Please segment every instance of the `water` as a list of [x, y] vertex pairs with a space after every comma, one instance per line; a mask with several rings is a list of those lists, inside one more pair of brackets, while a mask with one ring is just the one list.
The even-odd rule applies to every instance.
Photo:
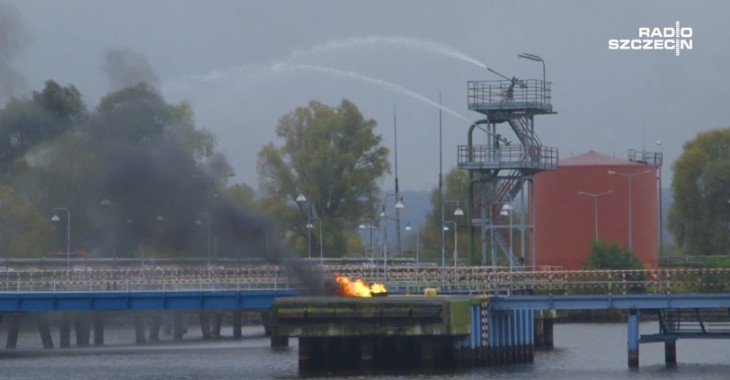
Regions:
[[309, 56], [321, 53], [328, 53], [347, 48], [359, 48], [370, 45], [391, 45], [400, 48], [405, 48], [427, 52], [445, 56], [476, 65], [486, 70], [486, 65], [481, 62], [462, 52], [450, 47], [436, 42], [400, 36], [368, 36], [366, 37], [359, 37], [341, 40], [335, 40], [320, 44], [304, 49], [297, 49], [292, 52], [288, 61], [293, 62]]
[[363, 75], [353, 71], [343, 71], [328, 67], [305, 64], [297, 64], [293, 65], [285, 64], [280, 64], [274, 67], [275, 71], [290, 69], [308, 70], [321, 72], [350, 78], [372, 84], [400, 94], [405, 95], [425, 103], [433, 107], [438, 108], [463, 120], [468, 123], [472, 123], [467, 118], [454, 111], [449, 108], [439, 104], [418, 93], [396, 84], [383, 80]]
[[[140, 380], [155, 379], [170, 380], [297, 379], [297, 339], [291, 339], [289, 349], [272, 351], [261, 327], [245, 328], [243, 339], [206, 342], [199, 339], [199, 332], [191, 332], [193, 339], [179, 345], [167, 342], [142, 346], [131, 345], [134, 338], [133, 330], [109, 330], [106, 335], [107, 343], [114, 346], [102, 348], [41, 350], [37, 332], [21, 333], [20, 350], [0, 350], [0, 379], [31, 379], [118, 380], [125, 379]], [[640, 367], [637, 371], [627, 368], [626, 324], [563, 324], [554, 326], [555, 349], [536, 352], [534, 364], [488, 368], [478, 368], [439, 374], [407, 374], [352, 377], [329, 377], [329, 379], [378, 379], [383, 380], [406, 379], [460, 380], [473, 379], [528, 379], [532, 380], [583, 379], [726, 379], [730, 373], [730, 342], [718, 340], [679, 340], [677, 347], [677, 367], [666, 367], [663, 362], [663, 344], [640, 345]], [[656, 323], [641, 324], [642, 333], [656, 332]]]

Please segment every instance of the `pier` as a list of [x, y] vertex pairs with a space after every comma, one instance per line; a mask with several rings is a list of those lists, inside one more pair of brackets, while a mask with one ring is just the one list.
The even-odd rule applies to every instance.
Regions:
[[[24, 270], [0, 272], [0, 314], [6, 349], [14, 349], [22, 326], [36, 325], [43, 348], [69, 347], [73, 337], [78, 346], [104, 346], [104, 330], [109, 316], [127, 318], [134, 327], [130, 332], [139, 344], [159, 339], [161, 331], [169, 330], [175, 340], [182, 340], [185, 332], [184, 319], [199, 324], [205, 340], [220, 336], [221, 321], [232, 321], [234, 338], [240, 328], [242, 312], [258, 312], [271, 334], [272, 347], [287, 346], [289, 338], [300, 338], [300, 361], [306, 369], [317, 369], [317, 363], [323, 360], [374, 370], [392, 368], [403, 363], [420, 367], [448, 368], [516, 363], [533, 360], [535, 347], [550, 346], [552, 341], [552, 319], [540, 318], [561, 310], [625, 310], [628, 328], [627, 347], [629, 367], [639, 366], [639, 344], [664, 343], [666, 364], [682, 362], [675, 345], [678, 339], [730, 339], [730, 269], [667, 269], [592, 271], [503, 271], [485, 267], [436, 267], [388, 266], [388, 296], [369, 299], [355, 299], [340, 297], [306, 297], [307, 290], [281, 267], [252, 265], [226, 268], [89, 269], [81, 271], [47, 270]], [[384, 269], [359, 265], [326, 265], [321, 268], [325, 277], [337, 273], [370, 281], [384, 279]], [[640, 332], [639, 318], [650, 314], [657, 322], [657, 332]], [[439, 296], [424, 296], [426, 288], [438, 289]], [[390, 352], [387, 356], [369, 355], [370, 350]], [[330, 353], [322, 347], [339, 347]], [[430, 364], [432, 355], [441, 359]]]

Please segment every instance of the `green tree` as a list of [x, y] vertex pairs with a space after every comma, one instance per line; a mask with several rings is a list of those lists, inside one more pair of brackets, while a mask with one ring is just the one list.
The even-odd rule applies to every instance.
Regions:
[[[444, 175], [443, 201], [448, 201], [444, 208], [445, 212], [444, 217], [445, 221], [454, 221], [460, 226], [458, 236], [459, 255], [462, 259], [466, 257], [467, 249], [467, 235], [465, 226], [466, 222], [465, 216], [453, 216], [456, 205], [452, 201], [458, 201], [461, 208], [464, 212], [468, 204], [468, 172], [455, 168]], [[426, 216], [426, 222], [422, 234], [422, 257], [440, 262], [441, 252], [441, 219], [442, 206], [438, 186], [431, 191], [431, 209]], [[453, 229], [444, 234], [445, 259], [447, 263], [451, 262], [454, 241], [453, 236]], [[450, 222], [446, 227], [453, 228]]]
[[[32, 203], [16, 192], [11, 186], [0, 186], [0, 235], [0, 258], [13, 258], [44, 257], [55, 248], [60, 251], [66, 246], [62, 244], [55, 245], [57, 242], [50, 217], [42, 212]], [[63, 236], [65, 240], [65, 234], [58, 234]]]
[[[306, 244], [302, 250], [302, 242], [306, 242], [307, 236], [306, 222], [307, 216], [307, 204], [311, 205], [313, 218], [322, 218], [325, 250], [328, 257], [340, 257], [355, 247], [347, 246], [361, 218], [368, 210], [373, 210], [372, 198], [378, 189], [377, 182], [390, 168], [387, 158], [388, 149], [380, 145], [383, 137], [374, 133], [376, 122], [371, 119], [365, 119], [354, 103], [343, 99], [338, 107], [331, 107], [312, 100], [307, 107], [299, 107], [281, 118], [276, 129], [277, 136], [284, 141], [279, 147], [271, 143], [263, 147], [259, 153], [258, 164], [259, 182], [267, 197], [262, 202], [263, 209], [278, 217], [286, 227], [290, 242], [301, 252], [307, 252]], [[316, 219], [312, 237], [313, 253], [319, 246]], [[300, 193], [305, 195], [309, 203], [297, 203], [296, 198]]]
[[630, 250], [621, 248], [615, 243], [605, 243], [594, 240], [591, 244], [591, 251], [586, 261], [583, 265], [584, 269], [592, 270], [605, 269], [642, 269], [642, 264], [636, 258]]
[[50, 141], [71, 128], [77, 120], [83, 117], [86, 111], [79, 92], [74, 86], [63, 87], [50, 80], [45, 83], [45, 88], [40, 92], [34, 92], [30, 98], [11, 100], [0, 113], [0, 173], [5, 172], [18, 158], [22, 157], [32, 148], [44, 142]]
[[672, 166], [673, 173], [672, 188], [674, 200], [668, 216], [668, 227], [676, 239], [678, 245], [686, 254], [699, 255], [707, 255], [730, 254], [730, 171], [730, 128], [702, 132], [693, 140], [685, 143], [683, 153]]

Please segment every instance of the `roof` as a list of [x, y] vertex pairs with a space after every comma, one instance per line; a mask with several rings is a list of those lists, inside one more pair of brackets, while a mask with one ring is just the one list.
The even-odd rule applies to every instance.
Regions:
[[560, 159], [558, 163], [558, 167], [585, 166], [629, 166], [642, 165], [642, 164], [624, 159], [618, 158], [590, 150], [592, 151], [564, 159]]

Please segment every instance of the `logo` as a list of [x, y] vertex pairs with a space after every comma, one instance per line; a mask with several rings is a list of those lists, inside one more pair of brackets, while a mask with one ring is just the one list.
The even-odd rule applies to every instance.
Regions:
[[674, 50], [676, 56], [679, 56], [681, 50], [693, 50], [693, 28], [689, 27], [681, 27], [677, 20], [674, 27], [639, 27], [638, 38], [630, 39], [608, 39], [608, 48], [611, 50]]

